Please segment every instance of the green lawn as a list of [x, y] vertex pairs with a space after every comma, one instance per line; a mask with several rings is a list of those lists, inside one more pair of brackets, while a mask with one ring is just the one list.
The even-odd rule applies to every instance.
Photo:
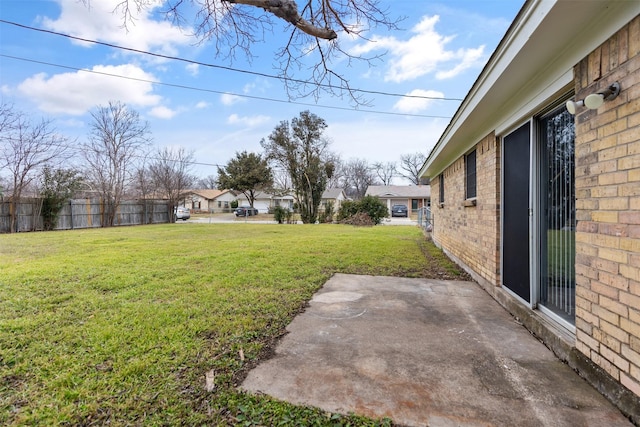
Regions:
[[[268, 355], [286, 326], [317, 290], [334, 272], [414, 277], [456, 277], [463, 274], [427, 242], [418, 228], [387, 226], [359, 228], [337, 225], [272, 225], [248, 224], [173, 224], [105, 229], [0, 235], [0, 425], [178, 425], [386, 425], [388, 421], [374, 421], [354, 416], [346, 417], [241, 393], [235, 388], [249, 369]], [[215, 372], [215, 390], [205, 391], [205, 373]]]
[[551, 281], [560, 281], [575, 280], [575, 231], [571, 230], [547, 230], [547, 273]]

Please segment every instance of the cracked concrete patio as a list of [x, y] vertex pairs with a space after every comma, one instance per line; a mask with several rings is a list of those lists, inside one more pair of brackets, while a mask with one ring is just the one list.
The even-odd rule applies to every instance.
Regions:
[[251, 371], [241, 386], [249, 392], [262, 393], [293, 403], [318, 407], [328, 411], [391, 418], [395, 424], [410, 426], [594, 426], [628, 426], [633, 425], [612, 404], [556, 357], [475, 283], [433, 280], [336, 274], [315, 295], [306, 311], [297, 316], [287, 328], [288, 333], [278, 345], [274, 356]]

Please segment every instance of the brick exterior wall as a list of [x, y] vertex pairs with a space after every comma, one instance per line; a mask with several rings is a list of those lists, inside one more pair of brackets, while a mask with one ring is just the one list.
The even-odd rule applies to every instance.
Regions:
[[442, 207], [439, 192], [441, 175], [431, 181], [431, 195], [434, 224], [432, 235], [434, 241], [471, 269], [474, 274], [494, 285], [499, 286], [500, 282], [499, 277], [500, 259], [499, 254], [500, 154], [500, 146], [493, 133], [486, 137], [476, 145], [476, 171], [477, 187], [476, 204], [465, 203], [465, 171], [464, 156], [457, 160], [443, 172], [445, 200]]
[[576, 256], [576, 348], [635, 394], [640, 396], [640, 17], [635, 17], [631, 22], [579, 63], [574, 69], [576, 84], [576, 99], [581, 99], [606, 87], [616, 81], [620, 82], [622, 91], [616, 99], [605, 103], [597, 110], [579, 109], [576, 118], [576, 177], [577, 211]]
[[[576, 99], [581, 99], [606, 87], [617, 80], [623, 89], [618, 97], [595, 110], [580, 107], [576, 116], [576, 257], [576, 349], [636, 395], [640, 397], [640, 16], [635, 18], [601, 46], [582, 60], [574, 69]], [[492, 133], [477, 144], [477, 204], [465, 203], [465, 173], [464, 156], [458, 159], [431, 181], [434, 224], [432, 236], [435, 242], [470, 270], [476, 279], [496, 286], [500, 286], [500, 144]], [[441, 206], [439, 190], [441, 177], [444, 177], [444, 202]]]

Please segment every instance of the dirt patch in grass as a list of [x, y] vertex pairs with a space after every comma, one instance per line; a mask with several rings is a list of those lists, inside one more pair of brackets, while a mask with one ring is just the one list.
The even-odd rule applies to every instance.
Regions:
[[472, 277], [456, 264], [441, 250], [434, 245], [431, 241], [425, 239], [417, 241], [426, 261], [423, 277], [444, 280], [472, 281]]

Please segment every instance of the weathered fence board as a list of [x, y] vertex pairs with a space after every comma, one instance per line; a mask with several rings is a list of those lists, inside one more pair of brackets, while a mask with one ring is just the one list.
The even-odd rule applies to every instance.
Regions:
[[[55, 230], [91, 228], [101, 228], [106, 207], [102, 199], [72, 199], [64, 206], [59, 214]], [[126, 200], [121, 203], [116, 213], [114, 226], [166, 223], [170, 220], [167, 201], [161, 200]], [[43, 219], [41, 213], [41, 199], [23, 199], [17, 205], [17, 231], [21, 232], [43, 230]], [[11, 220], [10, 215], [12, 207], [9, 201], [2, 201], [0, 205], [0, 233], [9, 233]]]

